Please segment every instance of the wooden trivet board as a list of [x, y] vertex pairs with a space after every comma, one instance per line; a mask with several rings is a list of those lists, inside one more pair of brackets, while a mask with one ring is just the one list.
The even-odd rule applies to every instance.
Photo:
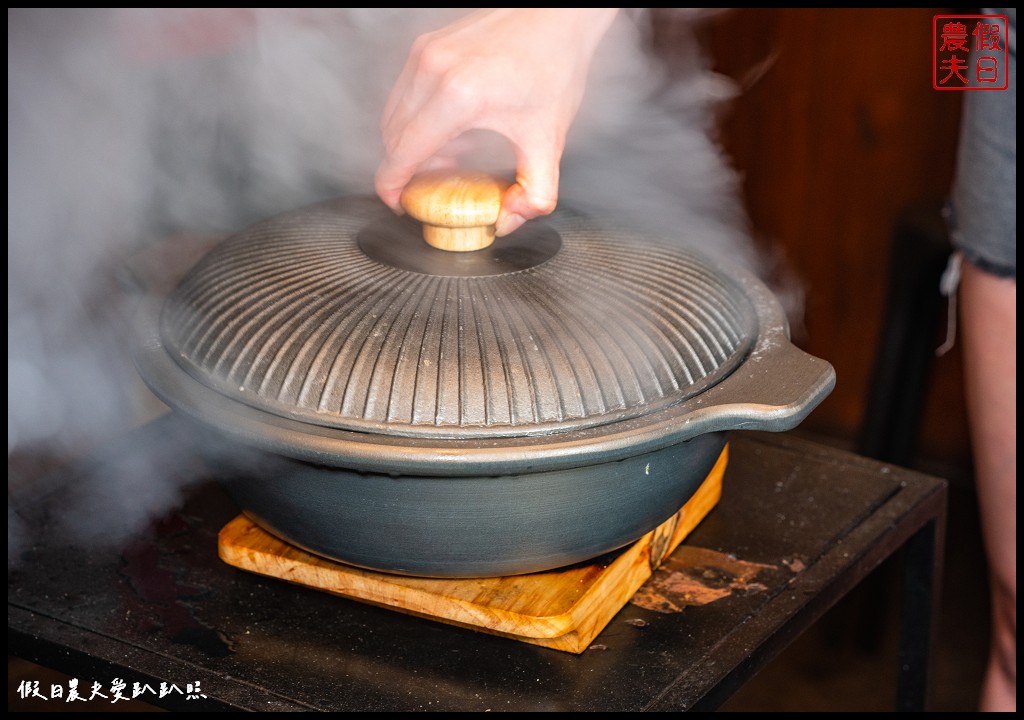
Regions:
[[547, 572], [494, 578], [448, 579], [408, 577], [361, 569], [316, 556], [287, 543], [263, 530], [243, 514], [228, 523], [219, 534], [220, 559], [237, 568], [410, 614], [563, 651], [581, 654], [664, 560], [717, 504], [728, 456], [727, 446], [703, 484], [677, 514], [630, 546], [588, 562]]

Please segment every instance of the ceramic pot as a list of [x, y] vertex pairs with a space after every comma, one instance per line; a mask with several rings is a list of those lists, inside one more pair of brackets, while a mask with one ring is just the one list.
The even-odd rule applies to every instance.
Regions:
[[150, 388], [171, 407], [200, 423], [232, 450], [217, 452], [231, 496], [262, 526], [298, 546], [335, 560], [386, 572], [439, 577], [494, 576], [535, 572], [584, 561], [632, 542], [675, 513], [700, 486], [734, 428], [784, 431], [797, 425], [834, 387], [834, 369], [792, 345], [784, 311], [769, 289], [751, 273], [714, 264], [679, 239], [642, 237], [564, 208], [502, 239], [485, 236], [473, 250], [453, 252], [424, 241], [423, 218], [398, 217], [375, 198], [340, 198], [270, 218], [224, 241], [203, 258], [167, 298], [152, 298], [140, 314], [137, 367]]

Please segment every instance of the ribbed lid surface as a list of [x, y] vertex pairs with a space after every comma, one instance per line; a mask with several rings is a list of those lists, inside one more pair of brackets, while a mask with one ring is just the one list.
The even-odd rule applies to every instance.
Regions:
[[544, 237], [532, 245], [530, 236], [499, 238], [490, 249], [461, 255], [428, 248], [407, 222], [393, 217], [378, 202], [351, 199], [326, 203], [269, 219], [223, 242], [199, 263], [164, 304], [160, 331], [171, 355], [191, 375], [222, 395], [277, 415], [326, 427], [414, 436], [487, 438], [559, 432], [632, 418], [684, 401], [720, 381], [744, 360], [757, 334], [757, 317], [750, 301], [728, 276], [681, 248], [615, 233], [565, 210], [532, 224]]

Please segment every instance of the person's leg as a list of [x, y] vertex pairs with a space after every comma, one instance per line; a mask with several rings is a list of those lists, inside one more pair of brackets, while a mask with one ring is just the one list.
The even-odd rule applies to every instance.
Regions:
[[1016, 340], [1016, 283], [1014, 278], [1001, 278], [964, 263], [960, 290], [964, 352], [965, 387], [975, 465], [975, 476], [991, 582], [993, 631], [989, 665], [982, 690], [981, 711], [1016, 710]]
[[988, 567], [992, 607], [991, 649], [979, 705], [981, 710], [1016, 711], [1016, 42], [1016, 8], [999, 9], [1007, 18], [1007, 90], [965, 92], [956, 174], [951, 201], [951, 239], [963, 258], [960, 290], [960, 331], [963, 344], [965, 392], [982, 531]]

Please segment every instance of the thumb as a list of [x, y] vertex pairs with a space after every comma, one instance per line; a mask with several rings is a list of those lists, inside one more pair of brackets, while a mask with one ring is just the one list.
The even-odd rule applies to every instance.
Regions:
[[506, 235], [517, 229], [528, 220], [553, 212], [557, 204], [558, 197], [559, 167], [560, 153], [554, 152], [528, 154], [519, 152], [516, 182], [505, 191], [496, 225], [496, 235], [501, 236]]

